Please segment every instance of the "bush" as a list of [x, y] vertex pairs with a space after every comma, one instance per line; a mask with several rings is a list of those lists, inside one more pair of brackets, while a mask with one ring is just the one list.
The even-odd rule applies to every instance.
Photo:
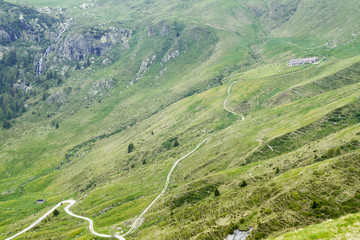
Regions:
[[3, 121], [2, 127], [5, 129], [9, 129], [11, 127], [11, 123], [10, 125], [9, 121], [5, 120], [6, 121]]
[[129, 153], [133, 152], [135, 148], [133, 143], [130, 143], [128, 146], [128, 153]]
[[326, 153], [326, 157], [329, 159], [334, 157], [335, 155], [335, 151], [332, 147], [331, 149], [328, 149]]
[[55, 217], [59, 215], [60, 212], [56, 209], [53, 211], [53, 216]]
[[248, 185], [246, 181], [247, 180], [243, 180], [240, 184], [239, 186], [242, 188], [246, 187]]
[[164, 149], [170, 150], [171, 149], [179, 146], [178, 138], [176, 137], [172, 137], [174, 138], [171, 138], [162, 143]]
[[214, 196], [216, 197], [220, 196], [220, 192], [217, 187], [214, 192]]
[[225, 231], [225, 235], [234, 234], [234, 231], [238, 229], [239, 228], [238, 224], [231, 222], [228, 227], [226, 227]]
[[320, 207], [320, 205], [317, 201], [313, 201], [312, 206], [311, 205], [312, 209], [316, 209]]

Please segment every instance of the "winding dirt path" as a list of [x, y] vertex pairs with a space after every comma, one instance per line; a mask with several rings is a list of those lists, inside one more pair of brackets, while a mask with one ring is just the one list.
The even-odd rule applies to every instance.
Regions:
[[86, 217], [83, 217], [75, 214], [71, 212], [70, 207], [74, 205], [76, 201], [72, 199], [68, 199], [70, 200], [66, 200], [59, 203], [34, 222], [25, 229], [18, 233], [6, 239], [6, 240], [10, 240], [15, 238], [20, 235], [28, 231], [37, 225], [53, 212], [53, 211], [59, 207], [63, 204], [69, 204], [64, 208], [66, 212], [66, 213], [76, 218], [82, 219], [88, 221], [89, 223], [89, 229], [92, 234], [100, 237], [109, 238], [114, 237], [121, 240], [125, 240], [126, 239], [121, 236], [117, 235], [108, 235], [97, 233], [94, 229], [94, 224], [92, 220]]
[[168, 174], [166, 180], [164, 187], [161, 192], [148, 206], [134, 221], [129, 230], [124, 234], [121, 236], [125, 236], [131, 233], [137, 228], [141, 225], [139, 224], [138, 224], [141, 219], [146, 213], [161, 196], [165, 193], [169, 186], [171, 177], [175, 169], [181, 161], [188, 157], [189, 156], [194, 152], [202, 145], [211, 137], [211, 135], [208, 137], [200, 143], [191, 151], [182, 157], [177, 160], [173, 165]]
[[[121, 240], [125, 240], [124, 237], [133, 232], [142, 224], [139, 222], [143, 217], [149, 210], [159, 199], [163, 195], [164, 195], [168, 188], [170, 183], [171, 177], [176, 168], [180, 162], [189, 156], [201, 147], [205, 142], [209, 140], [214, 133], [213, 133], [201, 142], [192, 150], [188, 153], [177, 160], [172, 166], [167, 176], [165, 184], [162, 190], [156, 197], [145, 209], [138, 217], [136, 217], [129, 230], [121, 236], [117, 234], [113, 235], [114, 236], [103, 234], [97, 233], [94, 229], [94, 225], [93, 221], [89, 218], [77, 215], [71, 212], [69, 208], [75, 204], [76, 200], [71, 199], [63, 201], [59, 203], [30, 225], [25, 229], [18, 233], [6, 239], [6, 240], [10, 240], [26, 232], [34, 227], [38, 224], [48, 216], [56, 209], [63, 204], [69, 204], [64, 208], [66, 213], [76, 218], [85, 220], [89, 222], [89, 229], [92, 234], [100, 237], [109, 238], [114, 237]], [[240, 116], [244, 121], [245, 117], [233, 111], [228, 108], [228, 103], [231, 97], [231, 92], [233, 85], [240, 81], [235, 81], [228, 87], [227, 92], [227, 96], [225, 100], [223, 105], [225, 110], [237, 116]], [[232, 125], [228, 127], [229, 129]]]
[[231, 91], [232, 91], [233, 86], [237, 83], [241, 81], [240, 80], [236, 80], [238, 81], [235, 81], [228, 87], [227, 92], [227, 96], [225, 100], [224, 99], [224, 103], [223, 106], [225, 110], [233, 114], [234, 115], [239, 116], [243, 119], [240, 120], [245, 120], [245, 117], [237, 113], [232, 110], [231, 111], [228, 107], [228, 103], [232, 95]]

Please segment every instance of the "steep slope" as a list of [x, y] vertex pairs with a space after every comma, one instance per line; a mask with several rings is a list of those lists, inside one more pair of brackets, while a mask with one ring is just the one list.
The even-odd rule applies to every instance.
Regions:
[[[34, 59], [44, 59], [43, 71], [34, 72], [44, 82], [32, 84], [39, 92], [25, 101], [30, 108], [11, 123], [13, 128], [0, 130], [0, 200], [0, 238], [6, 238], [21, 230], [62, 200], [73, 198], [78, 201], [72, 208], [73, 213], [94, 219], [96, 231], [105, 234], [128, 230], [132, 222], [161, 191], [173, 163], [209, 136], [209, 140], [176, 168], [169, 189], [149, 211], [138, 230], [129, 235], [126, 239], [222, 239], [237, 228], [255, 227], [250, 237], [259, 239], [359, 211], [358, 187], [359, 127], [358, 37], [352, 34], [359, 26], [345, 23], [358, 16], [356, 2], [294, 1], [141, 1], [60, 2], [47, 0], [27, 2], [44, 14], [58, 16], [65, 31], [40, 48], [44, 51]], [[56, 238], [67, 239], [93, 239], [86, 222], [69, 217], [61, 207], [59, 216], [51, 216], [36, 228], [19, 237], [34, 239]], [[329, 59], [316, 65], [286, 68], [287, 61], [294, 56], [315, 56], [324, 56]], [[227, 104], [228, 108], [245, 116], [245, 120], [223, 109], [228, 88], [235, 81]], [[15, 40], [10, 47], [16, 50], [26, 46], [27, 41]], [[330, 33], [342, 22], [344, 34]], [[47, 199], [44, 204], [36, 205], [36, 199]], [[55, 72], [63, 79], [59, 82], [53, 78]], [[329, 10], [337, 12], [324, 19]], [[219, 190], [221, 196], [214, 197], [215, 188]], [[128, 150], [132, 142], [134, 149]]]

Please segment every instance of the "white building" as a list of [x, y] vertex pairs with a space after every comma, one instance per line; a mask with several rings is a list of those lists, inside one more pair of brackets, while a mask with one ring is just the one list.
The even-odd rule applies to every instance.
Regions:
[[314, 64], [315, 63], [319, 61], [320, 60], [316, 57], [312, 57], [312, 58], [294, 59], [290, 60], [288, 64], [286, 65], [289, 67], [297, 66], [302, 65], [308, 63]]

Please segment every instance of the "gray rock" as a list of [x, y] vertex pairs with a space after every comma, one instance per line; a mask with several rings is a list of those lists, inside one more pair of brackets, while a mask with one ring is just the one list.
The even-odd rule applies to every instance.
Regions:
[[65, 91], [62, 89], [57, 92], [49, 96], [48, 100], [47, 98], [47, 103], [50, 104], [54, 103], [63, 104], [66, 102], [67, 95]]
[[230, 234], [224, 239], [227, 240], [246, 240], [246, 239], [250, 234], [252, 230], [252, 228], [249, 228], [249, 231], [245, 231], [237, 230], [234, 231], [234, 234], [230, 235]]
[[97, 95], [101, 96], [109, 90], [113, 88], [116, 84], [116, 82], [114, 79], [110, 78], [111, 79], [102, 79], [99, 81], [95, 82], [91, 88], [90, 89], [88, 93], [89, 95], [93, 96]]
[[180, 54], [178, 50], [177, 50], [175, 51], [174, 51], [170, 53], [165, 54], [162, 60], [163, 63], [165, 63], [172, 59], [176, 58]]
[[102, 55], [108, 51], [116, 44], [121, 41], [121, 44], [120, 50], [126, 50], [130, 47], [127, 41], [131, 34], [131, 31], [118, 29], [114, 28], [116, 29], [106, 31], [102, 36], [95, 35], [90, 32], [86, 32], [82, 34], [68, 34], [64, 40], [59, 42], [55, 47], [56, 54], [68, 60], [80, 60], [91, 54], [98, 56]]
[[157, 57], [158, 56], [154, 55], [150, 58], [145, 58], [147, 59], [143, 60], [141, 64], [138, 72], [137, 73], [135, 78], [133, 78], [130, 84], [132, 85], [134, 84], [143, 77], [145, 73], [149, 70], [150, 65], [155, 61], [156, 61]]
[[0, 30], [0, 40], [10, 41], [11, 39], [10, 35], [5, 31], [1, 29]]

